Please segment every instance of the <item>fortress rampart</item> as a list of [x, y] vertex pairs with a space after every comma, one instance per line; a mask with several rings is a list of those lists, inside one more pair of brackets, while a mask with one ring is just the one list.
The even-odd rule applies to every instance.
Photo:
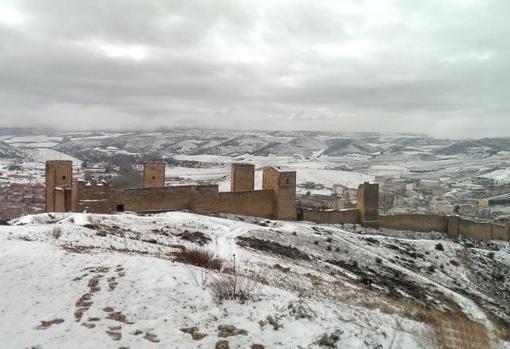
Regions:
[[129, 211], [142, 213], [181, 210], [187, 210], [202, 214], [228, 213], [284, 220], [301, 220], [327, 224], [353, 223], [367, 226], [407, 231], [429, 232], [433, 231], [445, 233], [451, 238], [457, 238], [462, 235], [479, 240], [503, 240], [510, 241], [510, 225], [474, 222], [454, 215], [447, 216], [416, 214], [378, 215], [379, 184], [362, 183], [358, 189], [356, 209], [330, 210], [302, 209], [296, 203], [296, 171], [283, 171], [274, 167], [264, 167], [262, 190], [254, 190], [254, 166], [249, 164], [233, 164], [231, 172], [231, 192], [219, 192], [217, 185], [205, 185], [165, 186], [165, 162], [151, 162], [144, 165], [142, 187], [127, 189], [113, 189], [106, 182], [92, 183], [72, 180], [72, 161], [48, 161], [46, 165], [46, 212], [70, 212], [111, 213]]
[[[217, 185], [203, 185], [165, 186], [165, 163], [159, 161], [144, 164], [142, 186], [138, 188], [122, 189], [114, 189], [104, 182], [87, 182], [83, 181], [67, 182], [64, 187], [54, 180], [55, 167], [50, 163], [47, 167], [47, 207], [46, 212], [69, 212], [111, 213], [128, 211], [137, 212], [155, 212], [179, 210], [188, 210], [202, 214], [228, 213], [287, 220], [296, 220], [296, 212], [295, 194], [296, 188], [296, 173], [292, 171], [283, 171], [273, 168], [264, 172], [264, 188], [260, 190], [254, 190], [254, 166], [249, 164], [234, 164], [232, 168], [233, 192], [219, 192]], [[66, 162], [57, 167], [58, 175], [64, 173], [72, 178], [72, 162]]]

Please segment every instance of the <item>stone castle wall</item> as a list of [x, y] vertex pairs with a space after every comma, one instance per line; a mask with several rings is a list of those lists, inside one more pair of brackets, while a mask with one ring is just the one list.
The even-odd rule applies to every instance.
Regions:
[[[156, 212], [176, 210], [188, 210], [202, 214], [228, 213], [286, 220], [303, 220], [329, 224], [346, 223], [361, 224], [391, 229], [427, 232], [434, 231], [446, 233], [450, 238], [456, 238], [461, 235], [480, 240], [510, 240], [510, 226], [475, 222], [454, 216], [425, 215], [421, 214], [379, 215], [377, 210], [378, 192], [378, 185], [365, 183], [360, 186], [358, 194], [358, 204], [356, 209], [332, 210], [296, 209], [296, 171], [281, 171], [277, 168], [269, 167], [263, 170], [263, 190], [240, 190], [250, 188], [252, 167], [243, 165], [240, 171], [243, 180], [233, 187], [236, 191], [219, 193], [217, 185], [195, 185], [163, 187], [159, 178], [157, 183], [150, 177], [150, 183], [158, 186], [119, 190], [115, 190], [103, 183], [72, 182], [72, 163], [68, 161], [49, 161], [46, 166], [46, 211], [51, 212], [64, 212], [68, 211], [98, 213], [110, 213], [126, 211], [143, 212]], [[155, 164], [164, 183], [164, 167], [159, 163], [150, 163], [149, 167]], [[147, 169], [143, 174], [153, 175], [154, 171]]]
[[331, 210], [302, 209], [301, 213], [302, 215], [300, 218], [305, 221], [309, 221], [317, 223], [336, 224], [350, 223], [353, 224], [360, 224], [361, 222], [360, 211], [357, 209]]
[[[296, 220], [295, 190], [296, 182], [295, 172], [274, 170], [264, 172], [265, 189], [261, 190], [246, 190], [253, 187], [254, 173], [254, 166], [243, 164], [232, 169], [233, 175], [240, 174], [237, 178], [236, 191], [230, 192], [218, 192], [218, 185], [193, 185], [164, 187], [156, 186], [118, 190], [113, 189], [104, 183], [86, 183], [82, 181], [74, 182], [72, 191], [71, 207], [63, 206], [62, 210], [79, 212], [102, 213], [110, 213], [127, 211], [140, 212], [157, 212], [177, 210], [188, 210], [199, 213], [229, 213], [287, 220]], [[156, 185], [153, 179], [156, 170], [160, 175], [164, 175], [163, 163], [152, 162], [144, 166], [144, 184]]]
[[103, 183], [87, 183], [83, 181], [77, 181], [73, 184], [72, 201], [72, 211], [77, 212], [106, 213], [115, 212], [113, 199], [114, 193], [110, 187]]
[[123, 205], [122, 209], [116, 211], [131, 211], [140, 212], [161, 211], [184, 210], [191, 210], [195, 202], [211, 197], [217, 196], [218, 192], [218, 185], [205, 185], [203, 186], [191, 185], [185, 186], [177, 186], [158, 188], [141, 188], [121, 190], [116, 192], [114, 198], [116, 201], [116, 206]]
[[45, 171], [46, 171], [45, 186], [45, 208], [46, 212], [65, 212], [65, 208], [70, 206], [70, 202], [65, 202], [70, 197], [63, 192], [56, 192], [59, 190], [70, 189], [73, 184], [73, 170], [72, 161], [58, 160], [47, 161]]
[[271, 190], [255, 190], [253, 191], [229, 192], [221, 192], [216, 195], [203, 197], [193, 203], [192, 210], [195, 212], [204, 214], [219, 213], [223, 213], [240, 214], [244, 215], [268, 218], [276, 218], [276, 215], [274, 205], [274, 192]]
[[72, 208], [72, 192], [71, 188], [64, 188], [58, 187], [56, 188], [55, 188], [53, 193], [54, 207], [54, 211], [57, 212], [69, 212]]
[[446, 216], [429, 215], [419, 214], [401, 214], [397, 215], [380, 215], [378, 222], [380, 227], [390, 229], [415, 231], [428, 232], [432, 231], [441, 232], [447, 232], [448, 224]]
[[475, 222], [455, 216], [423, 215], [425, 214], [399, 214], [401, 215], [379, 216], [379, 226], [385, 228], [397, 230], [405, 230], [421, 232], [428, 232], [433, 231], [445, 233], [451, 238], [456, 238], [463, 236], [478, 240], [501, 240], [510, 241], [510, 226], [490, 223]]
[[274, 202], [274, 216], [284, 220], [297, 220], [296, 193], [296, 171], [281, 171], [273, 167], [266, 167], [263, 172], [263, 190], [273, 190], [275, 194], [273, 198]]
[[378, 218], [379, 214], [378, 210], [379, 204], [379, 184], [369, 184], [367, 181], [358, 187], [357, 196], [357, 208], [360, 212], [361, 222], [365, 225], [376, 225]]
[[236, 163], [231, 165], [231, 192], [252, 191], [254, 190], [254, 180], [255, 166], [251, 164], [241, 163]]
[[142, 185], [144, 188], [153, 187], [165, 187], [165, 175], [166, 163], [163, 161], [152, 161], [144, 164], [143, 168]]
[[[451, 238], [455, 239], [463, 236], [478, 240], [499, 240], [510, 241], [510, 225], [475, 222], [470, 220], [462, 219], [457, 216], [447, 216], [420, 214], [400, 214], [396, 215], [382, 215], [378, 216], [378, 227], [383, 228], [402, 231], [431, 232], [433, 231], [447, 234]], [[329, 210], [325, 211], [310, 209], [302, 209], [302, 215], [300, 219], [317, 223], [332, 224], [351, 223], [358, 224], [362, 223], [360, 210], [356, 209], [348, 210]]]

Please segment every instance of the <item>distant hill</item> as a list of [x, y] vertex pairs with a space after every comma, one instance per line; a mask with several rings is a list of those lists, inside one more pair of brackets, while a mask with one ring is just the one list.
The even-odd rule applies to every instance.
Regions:
[[327, 142], [328, 147], [324, 151], [322, 154], [326, 155], [335, 156], [341, 156], [349, 154], [363, 154], [367, 155], [379, 151], [379, 149], [368, 144], [362, 140], [347, 138], [339, 138], [337, 139], [332, 139]]
[[510, 151], [510, 138], [483, 138], [485, 139], [473, 140], [464, 140], [456, 141], [447, 146], [438, 149], [434, 152], [439, 155], [452, 155], [459, 154], [476, 153], [480, 153], [495, 154], [501, 151]]
[[26, 157], [26, 154], [22, 151], [4, 142], [0, 142], [0, 159], [21, 159]]

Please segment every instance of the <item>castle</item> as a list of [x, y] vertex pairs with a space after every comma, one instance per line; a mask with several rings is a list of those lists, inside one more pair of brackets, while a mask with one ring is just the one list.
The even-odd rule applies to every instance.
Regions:
[[443, 232], [453, 239], [461, 235], [480, 240], [503, 240], [510, 241], [510, 224], [500, 224], [476, 222], [464, 219], [456, 215], [437, 215], [415, 214], [379, 215], [379, 185], [366, 182], [360, 185], [357, 191], [357, 202], [355, 208], [339, 210], [325, 210], [301, 208], [296, 200], [296, 171], [283, 171], [275, 167], [266, 167], [263, 171], [262, 190], [254, 190], [255, 165], [243, 163], [231, 164], [231, 190], [227, 192], [219, 192], [218, 185], [201, 185], [165, 186], [165, 161], [153, 161], [144, 164], [141, 187], [125, 189], [113, 189], [106, 183], [91, 183], [79, 180], [73, 181], [73, 163], [69, 161], [47, 161], [46, 166], [46, 185], [45, 190], [46, 212], [72, 212], [111, 213], [128, 211], [139, 213], [152, 213], [182, 210], [203, 214], [227, 213], [283, 220], [301, 220], [319, 223], [338, 224], [344, 223], [359, 224], [369, 227], [378, 227], [398, 230]]
[[47, 161], [46, 166], [46, 212], [75, 212], [110, 213], [128, 211], [143, 213], [184, 210], [205, 214], [220, 213], [228, 213], [286, 220], [297, 220], [296, 201], [296, 171], [282, 171], [274, 167], [268, 167], [263, 170], [263, 184], [261, 190], [254, 190], [255, 166], [250, 164], [232, 164], [231, 173], [231, 192], [219, 192], [218, 185], [203, 185], [165, 186], [165, 170], [166, 164], [162, 161], [153, 161], [144, 164], [141, 188], [114, 189], [105, 183], [91, 183], [83, 181], [73, 181], [73, 165], [71, 161]]

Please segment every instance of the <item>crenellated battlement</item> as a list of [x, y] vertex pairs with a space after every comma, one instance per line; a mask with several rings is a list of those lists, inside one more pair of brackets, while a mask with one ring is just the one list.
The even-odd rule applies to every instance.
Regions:
[[62, 164], [66, 165], [71, 164], [72, 166], [73, 162], [72, 160], [48, 160], [47, 162], [46, 160], [46, 164]]

